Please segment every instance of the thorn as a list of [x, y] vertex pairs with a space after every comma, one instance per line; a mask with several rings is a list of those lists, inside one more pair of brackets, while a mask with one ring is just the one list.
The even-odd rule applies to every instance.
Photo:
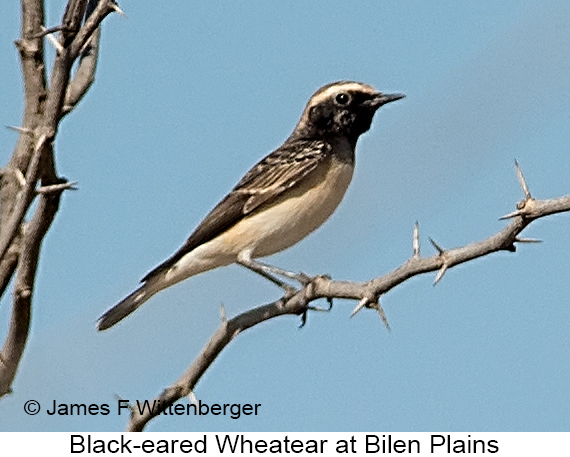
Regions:
[[326, 297], [327, 302], [329, 305], [329, 309], [328, 309], [329, 311], [332, 310], [333, 306], [333, 297]]
[[530, 192], [528, 186], [521, 169], [517, 160], [515, 158], [515, 165], [518, 179], [524, 193], [526, 201], [532, 199], [531, 193]]
[[41, 32], [31, 37], [31, 38], [35, 39], [42, 38], [47, 35], [50, 34], [63, 30], [66, 30], [66, 27], [62, 25], [58, 25], [58, 26], [51, 27], [49, 28], [41, 27]]
[[126, 401], [128, 409], [131, 413], [133, 412], [135, 408], [134, 407], [130, 402], [124, 400], [122, 397], [117, 394], [113, 394], [118, 404], [120, 402], [125, 403]]
[[515, 237], [514, 241], [516, 242], [523, 243], [539, 243], [543, 242], [543, 240], [531, 238], [523, 238]]
[[227, 323], [226, 311], [223, 303], [221, 303], [220, 308], [220, 318], [222, 322], [223, 323]]
[[119, 7], [117, 3], [113, 2], [111, 4], [111, 8], [118, 14], [124, 18], [128, 18], [127, 17], [123, 10]]
[[429, 240], [431, 243], [436, 249], [439, 253], [439, 255], [443, 255], [445, 251], [444, 250], [444, 249], [437, 244], [430, 236], [429, 239]]
[[370, 304], [369, 307], [378, 311], [379, 316], [386, 327], [388, 331], [392, 331], [387, 320], [386, 316], [382, 307], [379, 300], [377, 302]]
[[22, 172], [19, 168], [16, 168], [13, 172], [21, 187], [23, 187], [26, 185], [26, 181], [25, 177]]
[[414, 226], [413, 235], [413, 257], [415, 258], [419, 258], [420, 256], [420, 250], [419, 229], [419, 225], [418, 221], [416, 221]]
[[[90, 37], [83, 45], [80, 49], [78, 55], [83, 56], [81, 57], [85, 57], [88, 55], [92, 55], [90, 54], [86, 54], [86, 50], [92, 45], [92, 38], [94, 37]], [[65, 104], [64, 109], [69, 109], [69, 111], [72, 110], [68, 107], [70, 106]]]
[[298, 328], [300, 329], [304, 327], [306, 325], [307, 319], [308, 307], [302, 312], [301, 317], [301, 322]]
[[441, 280], [448, 268], [448, 267], [447, 263], [444, 263], [441, 268], [438, 272], [434, 281], [433, 286], [434, 286]]
[[47, 139], [47, 135], [46, 134], [42, 134], [38, 139], [38, 140], [36, 143], [34, 150], [37, 151], [40, 149]]
[[14, 126], [7, 125], [6, 128], [20, 133], [32, 135], [34, 134], [34, 131], [31, 129], [22, 127]]
[[198, 406], [198, 400], [196, 396], [193, 391], [190, 391], [189, 395], [188, 393], [188, 399], [189, 403], [195, 405], [197, 408]]
[[63, 46], [61, 44], [45, 27], [41, 26], [40, 28], [45, 35], [48, 40], [54, 47], [58, 55], [60, 55], [64, 50]]
[[76, 186], [79, 182], [65, 182], [63, 183], [39, 187], [36, 191], [39, 194], [48, 194], [52, 193], [61, 192], [65, 190], [79, 190]]
[[361, 310], [369, 303], [369, 299], [365, 297], [360, 300], [358, 304], [354, 309], [350, 315], [350, 318], [354, 317], [354, 315], [355, 315]]
[[510, 213], [503, 216], [498, 219], [500, 220], [504, 220], [512, 218], [523, 215], [523, 212], [519, 210], [517, 210], [515, 211]]

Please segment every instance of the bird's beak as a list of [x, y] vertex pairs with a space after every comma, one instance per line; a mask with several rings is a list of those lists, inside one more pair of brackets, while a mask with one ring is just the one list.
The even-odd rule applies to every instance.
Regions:
[[387, 94], [379, 93], [370, 101], [372, 108], [378, 108], [381, 106], [394, 101], [399, 100], [405, 97], [405, 94], [399, 93], [391, 94]]

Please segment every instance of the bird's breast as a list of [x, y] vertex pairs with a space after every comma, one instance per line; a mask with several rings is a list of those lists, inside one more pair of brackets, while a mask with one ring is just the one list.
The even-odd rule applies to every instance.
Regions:
[[224, 245], [237, 247], [238, 252], [247, 249], [251, 251], [253, 257], [264, 257], [288, 248], [302, 239], [325, 222], [335, 210], [343, 198], [352, 178], [354, 164], [339, 160], [334, 156], [324, 162], [312, 173], [282, 195], [274, 202], [242, 220], [222, 236], [226, 238]]

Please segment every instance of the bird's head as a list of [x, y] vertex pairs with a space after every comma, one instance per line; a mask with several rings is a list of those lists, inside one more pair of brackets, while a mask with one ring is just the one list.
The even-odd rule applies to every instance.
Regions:
[[320, 138], [332, 136], [345, 136], [354, 144], [361, 134], [369, 130], [374, 115], [378, 108], [387, 103], [403, 98], [404, 94], [383, 94], [367, 84], [350, 81], [340, 81], [323, 86], [310, 98], [304, 110], [300, 120], [292, 136], [310, 138]]

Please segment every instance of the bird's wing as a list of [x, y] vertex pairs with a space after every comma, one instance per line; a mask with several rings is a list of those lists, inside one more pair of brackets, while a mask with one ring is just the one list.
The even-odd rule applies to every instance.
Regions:
[[267, 156], [252, 168], [246, 174], [231, 191], [204, 219], [190, 236], [182, 247], [172, 256], [147, 274], [141, 281], [147, 281], [156, 274], [166, 270], [175, 264], [178, 260], [198, 246], [211, 240], [236, 224], [245, 217], [265, 205], [269, 205], [285, 192], [309, 176], [330, 154], [330, 148], [328, 144], [322, 141], [297, 140], [287, 143]]

